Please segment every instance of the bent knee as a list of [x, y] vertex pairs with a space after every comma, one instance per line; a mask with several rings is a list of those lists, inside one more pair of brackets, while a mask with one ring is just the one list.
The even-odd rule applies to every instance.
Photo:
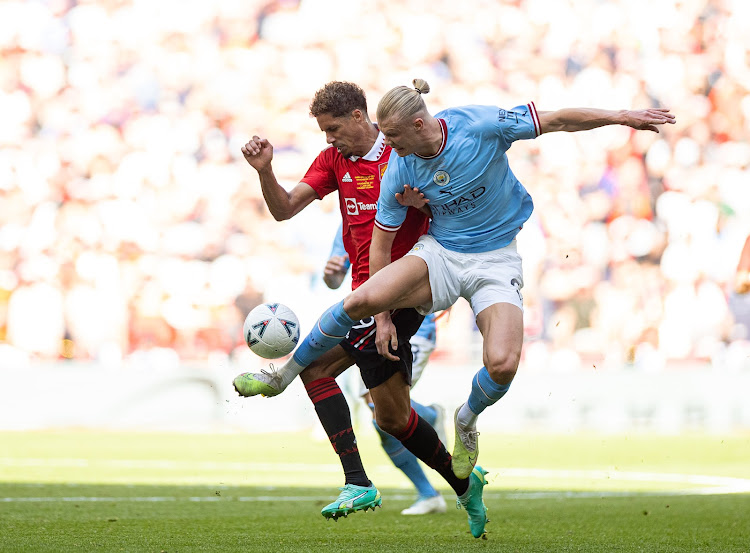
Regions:
[[499, 384], [506, 384], [513, 380], [517, 371], [520, 360], [520, 354], [507, 353], [498, 355], [489, 356], [485, 360], [485, 365], [493, 381]]
[[354, 359], [341, 346], [337, 346], [327, 352], [305, 368], [300, 375], [301, 380], [305, 385], [321, 378], [336, 378], [347, 369], [354, 364]]
[[380, 415], [376, 412], [376, 422], [379, 428], [385, 432], [392, 435], [396, 435], [402, 432], [408, 423], [408, 417], [399, 417], [392, 414], [386, 415]]
[[304, 385], [322, 378], [336, 378], [343, 370], [335, 364], [314, 362], [314, 363], [306, 367], [300, 374], [300, 378]]
[[377, 298], [375, 294], [367, 288], [360, 287], [344, 299], [344, 309], [349, 316], [355, 320], [360, 320], [374, 315], [378, 312], [375, 307]]

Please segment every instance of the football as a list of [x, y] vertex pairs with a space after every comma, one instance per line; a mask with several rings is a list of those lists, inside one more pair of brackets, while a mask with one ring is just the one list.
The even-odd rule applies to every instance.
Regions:
[[247, 344], [253, 352], [263, 358], [274, 359], [287, 355], [293, 351], [299, 339], [300, 331], [298, 318], [290, 308], [280, 303], [265, 303], [259, 305], [250, 311], [245, 320], [243, 328], [243, 333]]

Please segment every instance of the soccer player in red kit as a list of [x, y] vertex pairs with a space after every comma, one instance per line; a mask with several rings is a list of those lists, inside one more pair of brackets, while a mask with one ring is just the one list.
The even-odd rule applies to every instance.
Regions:
[[[382, 176], [385, 172], [390, 152], [383, 135], [369, 119], [364, 91], [355, 84], [343, 82], [330, 82], [317, 92], [309, 108], [331, 146], [320, 153], [300, 183], [289, 192], [278, 184], [271, 166], [273, 148], [267, 139], [256, 136], [241, 148], [247, 162], [258, 171], [263, 194], [270, 211], [276, 220], [290, 219], [313, 201], [338, 189], [343, 223], [343, 240], [352, 264], [353, 289], [369, 278], [369, 251]], [[358, 510], [373, 508], [381, 503], [380, 494], [367, 477], [356, 446], [348, 404], [334, 379], [351, 365], [357, 363], [366, 386], [372, 391], [400, 372], [410, 385], [412, 355], [409, 341], [424, 319], [414, 309], [392, 311], [388, 324], [375, 326], [373, 317], [360, 321], [338, 345], [307, 367], [300, 375], [310, 398], [344, 469], [346, 484], [337, 499], [321, 511], [325, 517], [334, 519]], [[471, 492], [481, 496], [481, 485], [474, 484], [469, 491], [469, 478], [459, 479], [452, 472], [449, 454], [431, 426], [414, 413], [407, 435], [397, 437], [409, 451], [443, 476], [459, 496]], [[268, 372], [239, 374], [232, 382], [241, 396], [278, 395], [289, 385], [272, 368]], [[393, 260], [402, 257], [427, 230], [429, 221], [423, 212], [411, 208], [405, 221], [395, 236], [391, 253]], [[391, 351], [399, 360], [390, 360], [377, 353], [376, 340], [388, 340], [394, 327], [399, 339], [399, 348]], [[375, 402], [376, 416], [387, 416], [387, 397], [379, 408], [379, 402]], [[485, 520], [485, 514], [482, 508], [475, 516]]]

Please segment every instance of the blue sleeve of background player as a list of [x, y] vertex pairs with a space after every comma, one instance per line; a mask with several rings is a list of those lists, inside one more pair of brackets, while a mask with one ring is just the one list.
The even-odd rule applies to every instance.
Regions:
[[332, 245], [331, 251], [329, 255], [329, 259], [334, 256], [343, 256], [347, 258], [344, 264], [346, 270], [348, 271], [351, 264], [344, 246], [343, 239], [343, 224], [341, 224], [338, 229], [333, 242]]
[[428, 314], [423, 321], [423, 322], [415, 334], [415, 336], [419, 336], [425, 339], [431, 341], [434, 345], [436, 342], [436, 319], [435, 314]]

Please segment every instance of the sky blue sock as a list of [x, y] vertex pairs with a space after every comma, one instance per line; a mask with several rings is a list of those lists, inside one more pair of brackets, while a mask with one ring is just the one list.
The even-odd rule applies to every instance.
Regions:
[[426, 476], [415, 455], [405, 448], [396, 438], [381, 430], [373, 419], [373, 424], [375, 428], [380, 436], [382, 446], [396, 467], [400, 469], [414, 485], [418, 493], [419, 498], [427, 498], [437, 496], [439, 493], [430, 483]]
[[355, 321], [350, 318], [343, 309], [343, 300], [325, 311], [316, 324], [294, 353], [293, 360], [302, 367], [306, 367], [327, 351], [331, 349], [341, 342], [353, 325]]
[[505, 395], [509, 388], [510, 384], [502, 385], [495, 383], [490, 376], [486, 367], [482, 367], [476, 374], [472, 381], [472, 389], [468, 401], [468, 405], [472, 412], [478, 415], [487, 407], [494, 404]]
[[412, 408], [416, 411], [420, 418], [424, 419], [427, 422], [434, 427], [437, 417], [437, 411], [432, 407], [423, 405], [411, 399], [411, 404]]

